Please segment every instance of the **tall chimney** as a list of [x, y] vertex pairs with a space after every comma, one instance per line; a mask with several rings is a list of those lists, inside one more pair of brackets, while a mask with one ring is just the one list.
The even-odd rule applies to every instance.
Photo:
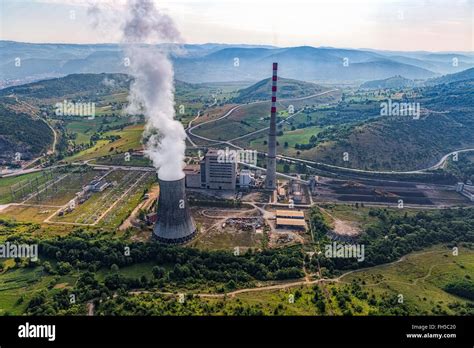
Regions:
[[275, 190], [276, 186], [276, 103], [277, 81], [277, 75], [278, 63], [273, 63], [272, 86], [271, 109], [271, 114], [269, 131], [268, 142], [267, 168], [266, 175], [266, 181], [265, 185], [267, 189]]
[[182, 179], [169, 181], [158, 179], [160, 188], [157, 211], [157, 221], [154, 227], [153, 232], [154, 236], [161, 242], [176, 244], [180, 244], [192, 239], [196, 234], [196, 226], [189, 210], [185, 190], [185, 176]]

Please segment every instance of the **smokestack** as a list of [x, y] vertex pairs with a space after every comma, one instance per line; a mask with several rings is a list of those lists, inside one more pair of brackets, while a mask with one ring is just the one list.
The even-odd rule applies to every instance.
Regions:
[[185, 192], [185, 177], [178, 180], [168, 180], [158, 179], [160, 187], [157, 212], [157, 222], [154, 227], [153, 234], [159, 241], [172, 244], [179, 244], [191, 240], [196, 234], [196, 226], [190, 212]]
[[273, 190], [276, 188], [276, 103], [277, 81], [277, 75], [278, 63], [273, 63], [272, 86], [271, 109], [271, 114], [269, 131], [268, 144], [267, 166], [266, 177], [266, 188]]

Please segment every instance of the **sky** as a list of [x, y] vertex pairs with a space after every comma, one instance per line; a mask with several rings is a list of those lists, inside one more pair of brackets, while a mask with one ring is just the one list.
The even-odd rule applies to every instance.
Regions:
[[[157, 6], [174, 19], [185, 43], [265, 44], [283, 47], [308, 45], [317, 47], [324, 46], [354, 48], [367, 48], [402, 51], [474, 51], [474, 0], [284, 0], [188, 0], [156, 1]], [[123, 15], [123, 0], [0, 0], [0, 39], [28, 42], [47, 43], [101, 43], [118, 41], [117, 28]], [[93, 28], [88, 10], [94, 2], [99, 5], [110, 20], [98, 28]]]

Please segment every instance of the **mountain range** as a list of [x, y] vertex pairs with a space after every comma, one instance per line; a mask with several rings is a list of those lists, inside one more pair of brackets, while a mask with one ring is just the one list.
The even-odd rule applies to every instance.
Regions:
[[425, 80], [416, 80], [408, 79], [400, 75], [391, 77], [386, 79], [369, 81], [361, 84], [360, 88], [365, 89], [397, 89], [411, 87], [433, 86], [441, 84], [446, 84], [474, 79], [474, 68], [470, 68], [456, 73], [443, 75], [443, 76], [432, 78]]
[[[437, 77], [444, 74], [457, 72], [474, 67], [474, 54], [470, 52], [436, 53], [428, 52], [394, 52], [363, 49], [344, 49], [328, 47], [317, 47], [305, 46], [281, 48], [270, 46], [207, 44], [200, 45], [183, 45], [179, 50], [173, 49], [170, 54], [174, 64], [175, 75], [178, 80], [194, 83], [209, 82], [246, 81], [255, 82], [268, 77], [271, 73], [271, 63], [275, 61], [279, 62], [280, 76], [305, 81], [339, 83], [352, 82], [361, 83], [372, 80], [384, 79], [399, 75], [409, 79], [425, 79]], [[113, 44], [82, 45], [78, 44], [35, 44], [0, 40], [0, 88], [46, 78], [63, 76], [75, 73], [127, 73], [128, 68], [123, 64], [123, 55], [119, 45]], [[164, 49], [169, 49], [165, 44]]]

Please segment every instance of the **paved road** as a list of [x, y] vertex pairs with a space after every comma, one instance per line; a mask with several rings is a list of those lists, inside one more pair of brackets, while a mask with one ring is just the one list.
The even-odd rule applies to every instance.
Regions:
[[457, 153], [469, 152], [474, 151], [474, 148], [467, 148], [469, 149], [464, 149], [451, 152], [443, 156], [439, 162], [431, 167], [429, 170], [435, 170], [444, 167], [445, 164], [450, 156], [452, 156]]
[[[456, 153], [467, 152], [474, 151], [474, 148], [467, 148], [453, 151], [443, 156], [435, 165], [423, 169], [408, 171], [381, 171], [367, 170], [343, 167], [334, 165], [287, 156], [281, 155], [277, 155], [277, 158], [281, 159], [285, 159], [292, 162], [304, 163], [314, 165], [322, 166], [334, 169], [357, 173], [382, 174], [392, 174], [396, 175], [403, 174], [425, 174], [430, 171], [438, 169], [444, 166], [450, 156]], [[224, 141], [213, 139], [195, 134], [193, 130], [202, 125], [213, 122], [219, 121], [228, 117], [236, 110], [246, 105], [269, 102], [267, 101], [258, 101], [247, 104], [242, 104], [235, 107], [219, 118], [207, 121], [195, 126], [188, 128], [188, 133], [193, 136], [203, 140], [211, 142], [215, 145], [220, 144], [225, 144], [242, 150], [242, 148], [232, 143], [234, 141], [269, 129], [269, 127], [264, 128], [238, 137], [227, 141]], [[332, 92], [337, 91], [337, 89], [333, 89], [325, 92], [305, 97], [293, 99], [286, 99], [282, 101], [303, 100], [318, 96]], [[291, 117], [293, 117], [302, 110], [299, 111], [285, 120], [281, 121], [280, 124], [286, 121]], [[260, 153], [266, 155], [265, 151]]]
[[[217, 144], [228, 144], [234, 147], [241, 148], [231, 143], [231, 141], [239, 139], [246, 136], [249, 136], [250, 134], [240, 137], [226, 141], [217, 140], [198, 135], [193, 132], [196, 128], [209, 123], [219, 121], [228, 117], [236, 110], [240, 109], [241, 107], [270, 102], [267, 100], [262, 101], [257, 101], [251, 102], [247, 104], [241, 104], [234, 107], [222, 116], [216, 119], [209, 120], [199, 124], [191, 127], [187, 129], [188, 134], [203, 140], [207, 141], [212, 142], [216, 145]], [[282, 99], [279, 101], [296, 101], [308, 99], [337, 91], [337, 89], [330, 90], [308, 96], [299, 98]], [[263, 131], [269, 127], [251, 133], [253, 134]], [[295, 115], [289, 116], [294, 117]]]
[[[316, 165], [325, 167], [332, 169], [342, 170], [347, 172], [375, 174], [391, 174], [395, 175], [404, 174], [425, 174], [430, 171], [438, 169], [443, 167], [447, 161], [449, 157], [456, 153], [467, 152], [474, 151], [474, 147], [453, 151], [443, 156], [435, 165], [422, 169], [410, 171], [378, 171], [349, 168], [308, 160], [282, 155], [277, 155], [277, 158], [285, 160], [294, 163], [304, 163], [310, 165]], [[219, 118], [206, 121], [194, 126], [192, 124], [199, 116], [199, 114], [189, 122], [186, 132], [191, 143], [195, 147], [196, 145], [189, 135], [212, 143], [215, 145], [220, 144], [226, 144], [232, 147], [242, 150], [242, 148], [231, 142], [266, 130], [270, 127], [264, 128], [227, 141], [218, 140], [198, 135], [193, 132], [197, 127], [213, 122], [219, 121], [228, 117], [236, 110], [246, 105], [265, 103], [269, 101], [257, 101], [246, 104], [241, 104], [232, 108]], [[37, 168], [15, 170], [8, 172], [0, 176], [3, 177], [15, 176], [44, 170], [48, 169], [61, 167], [67, 165], [57, 165], [52, 167], [42, 168]], [[98, 168], [113, 168], [125, 170], [135, 170], [154, 171], [154, 168], [146, 167], [114, 166], [100, 165], [95, 165], [85, 162], [81, 163], [72, 163], [76, 165], [86, 164]], [[337, 89], [333, 89], [324, 92], [304, 97], [292, 99], [284, 99], [280, 101], [294, 101], [308, 99], [337, 91]], [[286, 120], [280, 121], [280, 123], [286, 122], [290, 118], [295, 116], [303, 110], [299, 110], [298, 112], [288, 117]], [[258, 153], [266, 155], [265, 151]], [[283, 173], [277, 173], [281, 176], [285, 176]], [[56, 132], [55, 137], [56, 140]]]

